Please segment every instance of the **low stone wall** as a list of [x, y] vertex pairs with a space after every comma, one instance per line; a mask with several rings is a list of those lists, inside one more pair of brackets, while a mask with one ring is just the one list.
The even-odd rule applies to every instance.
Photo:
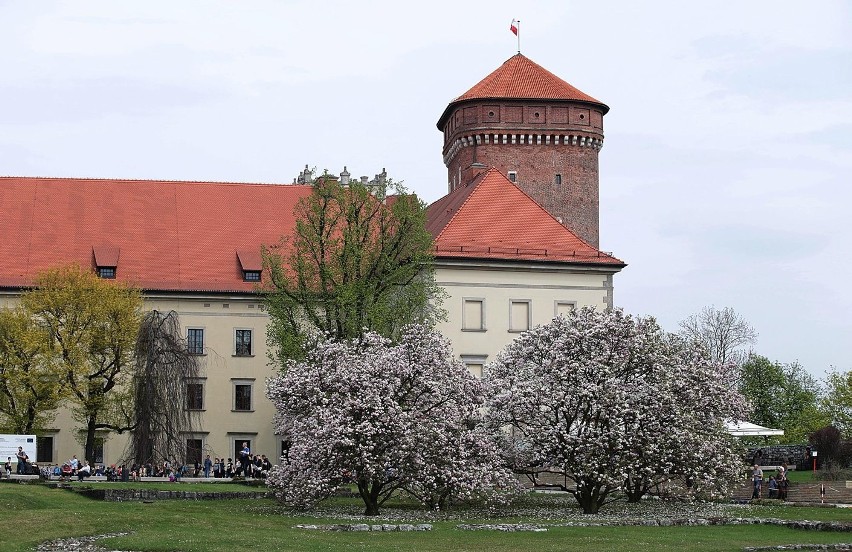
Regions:
[[92, 498], [113, 502], [136, 501], [171, 500], [218, 500], [251, 499], [269, 498], [272, 494], [264, 492], [209, 492], [174, 490], [117, 489], [80, 489], [79, 493]]
[[809, 467], [805, 465], [806, 445], [772, 445], [770, 446], [753, 447], [749, 448], [745, 460], [750, 465], [752, 465], [759, 450], [760, 454], [759, 459], [759, 464], [763, 466], [779, 466], [783, 464], [798, 469], [806, 469]]
[[379, 532], [392, 532], [399, 531], [403, 532], [420, 531], [428, 531], [432, 530], [432, 524], [367, 524], [361, 523], [359, 524], [342, 524], [324, 525], [302, 524], [294, 526], [297, 528], [309, 530], [340, 531], [345, 532], [349, 531], [362, 532], [368, 531]]

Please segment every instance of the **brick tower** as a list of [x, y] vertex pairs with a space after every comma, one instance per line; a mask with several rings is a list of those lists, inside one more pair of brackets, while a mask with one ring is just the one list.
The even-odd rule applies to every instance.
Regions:
[[488, 167], [496, 167], [561, 222], [589, 244], [599, 247], [599, 194], [598, 153], [603, 143], [603, 116], [610, 110], [605, 104], [582, 92], [519, 53], [449, 104], [436, 125], [444, 134], [443, 158], [448, 170], [449, 191], [465, 185]]

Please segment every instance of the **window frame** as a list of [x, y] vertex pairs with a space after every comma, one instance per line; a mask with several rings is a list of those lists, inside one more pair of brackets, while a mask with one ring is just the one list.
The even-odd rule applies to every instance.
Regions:
[[[483, 375], [488, 355], [486, 354], [461, 354], [460, 358], [470, 373], [477, 379], [481, 379], [482, 375]], [[480, 366], [479, 375], [477, 375], [471, 368], [471, 366]]]
[[[254, 347], [254, 341], [253, 337], [254, 330], [250, 328], [234, 328], [234, 349], [233, 356], [240, 357], [253, 357], [255, 352]], [[245, 343], [240, 341], [238, 337], [240, 334], [245, 335], [244, 332], [248, 332], [249, 340], [247, 353], [244, 349]]]
[[[484, 297], [462, 297], [462, 326], [461, 331], [466, 332], [483, 332], [487, 331], [486, 322], [486, 306]], [[467, 318], [467, 308], [468, 303], [478, 303], [480, 304], [480, 323], [479, 327], [471, 327]]]
[[257, 283], [262, 281], [262, 271], [258, 270], [243, 270], [243, 280], [246, 282], [252, 282]]
[[560, 306], [570, 306], [572, 311], [577, 309], [577, 301], [573, 300], [554, 300], [554, 306], [553, 317], [554, 319], [561, 315], [560, 310]]
[[[533, 316], [532, 309], [532, 299], [509, 299], [509, 310], [508, 331], [511, 333], [521, 333], [530, 330], [532, 327], [532, 320]], [[522, 328], [516, 327], [513, 314], [515, 304], [527, 304], [526, 328]]]
[[[253, 378], [232, 378], [232, 395], [231, 412], [254, 412], [254, 389], [255, 379]], [[249, 391], [248, 402], [248, 409], [238, 408], [238, 388], [247, 387]]]
[[[192, 355], [197, 356], [201, 356], [205, 355], [205, 327], [187, 327], [187, 352]], [[198, 340], [191, 337], [193, 332], [200, 332], [200, 347], [195, 345], [199, 345]]]
[[[205, 410], [205, 391], [206, 385], [204, 380], [194, 379], [189, 379], [185, 381], [186, 389], [186, 399], [185, 410], [196, 412]], [[195, 407], [190, 406], [190, 399], [191, 395], [189, 391], [190, 386], [198, 386], [200, 390], [198, 397], [201, 406]]]

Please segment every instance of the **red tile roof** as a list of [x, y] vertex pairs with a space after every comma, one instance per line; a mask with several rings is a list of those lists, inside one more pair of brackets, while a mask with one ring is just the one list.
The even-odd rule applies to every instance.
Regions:
[[114, 261], [118, 278], [148, 290], [212, 291], [252, 291], [255, 284], [244, 281], [238, 252], [255, 252], [243, 256], [243, 262], [257, 268], [261, 244], [277, 244], [283, 235], [289, 235], [295, 224], [293, 209], [298, 199], [310, 194], [310, 186], [157, 181], [0, 177], [0, 287], [30, 286], [38, 272], [61, 264], [76, 263], [84, 267], [105, 266]]
[[[298, 200], [310, 194], [311, 186], [288, 185], [126, 180], [0, 177], [0, 289], [31, 286], [38, 272], [72, 262], [84, 267], [115, 266], [117, 279], [151, 291], [250, 292], [256, 284], [243, 281], [243, 271], [260, 269], [260, 246], [277, 244], [295, 228], [294, 208]], [[618, 260], [602, 254], [572, 234], [497, 171], [491, 170], [467, 187], [458, 189], [429, 207], [429, 229], [437, 238], [437, 256], [491, 259], [519, 259], [618, 264]]]
[[610, 108], [591, 96], [581, 91], [523, 55], [519, 53], [510, 58], [499, 67], [463, 94], [452, 101], [439, 119], [438, 128], [442, 130], [445, 119], [454, 106], [465, 101], [484, 99], [502, 99], [576, 101], [596, 104], [602, 108], [605, 115]]
[[428, 207], [428, 228], [435, 239], [435, 250], [437, 258], [462, 258], [524, 260], [608, 265], [619, 268], [625, 266], [622, 261], [589, 245], [564, 226], [495, 168], [491, 168], [468, 185], [457, 189]]

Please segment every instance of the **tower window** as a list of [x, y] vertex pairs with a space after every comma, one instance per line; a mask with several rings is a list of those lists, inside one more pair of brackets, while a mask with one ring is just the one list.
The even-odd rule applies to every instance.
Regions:
[[511, 182], [516, 183], [517, 181], [517, 172], [515, 171], [508, 171], [507, 176], [508, 174], [508, 178]]
[[556, 174], [555, 177], [555, 184], [557, 188], [561, 188], [562, 184], [562, 175], [560, 174]]

